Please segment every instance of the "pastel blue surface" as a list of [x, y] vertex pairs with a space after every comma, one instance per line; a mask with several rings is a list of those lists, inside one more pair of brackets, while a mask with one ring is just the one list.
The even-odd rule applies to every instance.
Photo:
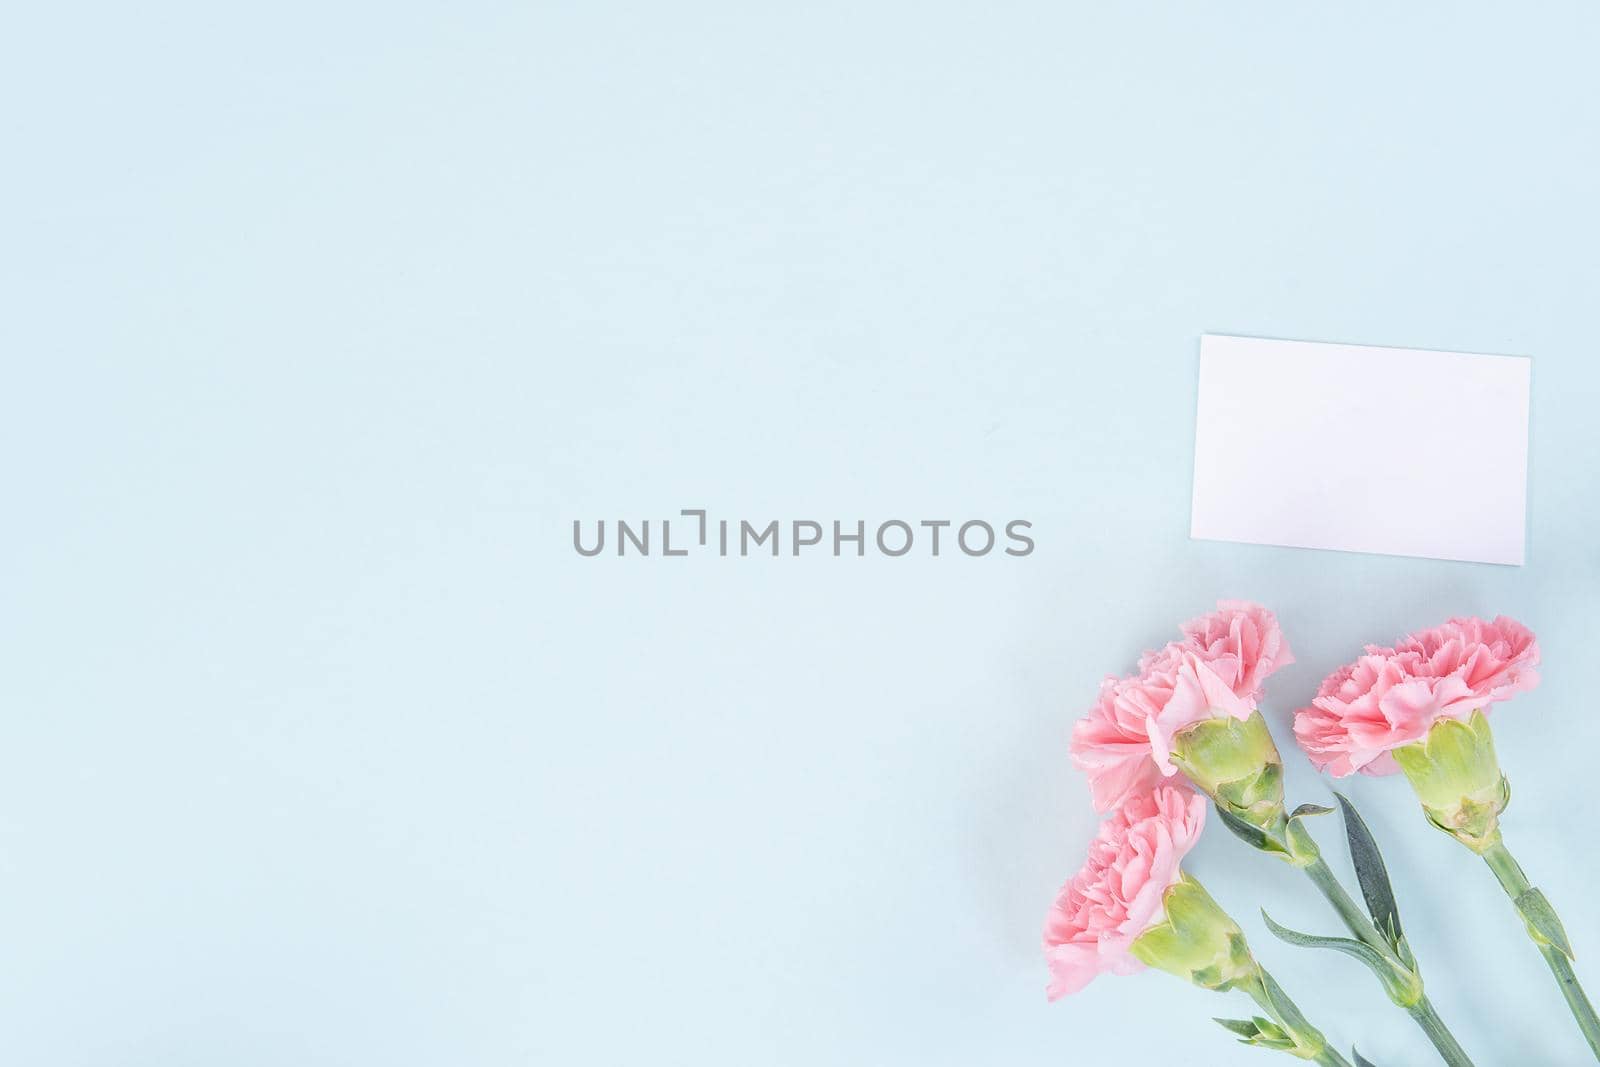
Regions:
[[[1585, 977], [1600, 992], [1594, 816], [1597, 485], [1597, 10], [1591, 5], [1344, 4], [1333, 10], [1264, 3], [1125, 5], [35, 5], [11, 14], [0, 65], [6, 140], [0, 431], [6, 490], [0, 684], [0, 1026], [7, 1063], [62, 1065], [942, 1064], [1268, 1064], [1209, 1021], [1248, 1007], [1146, 972], [1047, 1006], [1038, 926], [1096, 825], [1065, 739], [1098, 683], [1220, 596], [1258, 597], [1279, 611], [1300, 658], [1267, 697], [1295, 801], [1328, 799], [1285, 728], [1291, 710], [1360, 645], [1462, 612], [1515, 614], [1541, 634], [1547, 681], [1495, 717], [1515, 795], [1508, 836], [1566, 921]], [[1528, 565], [1513, 568], [1188, 541], [1197, 336], [1209, 331], [1533, 356]], [[1385, 846], [1432, 997], [1479, 1063], [1581, 1064], [1587, 1055], [1535, 953], [1486, 870], [1422, 822], [1401, 781], [1350, 784]], [[1038, 547], [1029, 557], [580, 558], [570, 523], [672, 516], [685, 507], [732, 519], [1031, 519]], [[1381, 1065], [1431, 1062], [1425, 1041], [1356, 964], [1273, 942], [1256, 913], [1327, 933], [1332, 919], [1288, 868], [1248, 855], [1214, 826], [1190, 863], [1316, 1022]], [[1421, 478], [1495, 446], [1495, 426], [1464, 426], [1432, 454], [1396, 456]]]

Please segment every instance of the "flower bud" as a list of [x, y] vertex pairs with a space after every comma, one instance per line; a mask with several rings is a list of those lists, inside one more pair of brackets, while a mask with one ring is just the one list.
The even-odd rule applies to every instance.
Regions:
[[1509, 784], [1499, 769], [1489, 725], [1481, 708], [1465, 722], [1447, 717], [1436, 722], [1422, 740], [1392, 750], [1393, 757], [1410, 782], [1431, 823], [1481, 854], [1499, 841], [1498, 816], [1509, 803]]
[[1208, 989], [1224, 991], [1256, 980], [1261, 971], [1250, 951], [1240, 928], [1193, 878], [1186, 873], [1164, 892], [1164, 918], [1144, 931], [1130, 946], [1131, 953], [1140, 961]]
[[1254, 711], [1244, 720], [1225, 716], [1198, 721], [1174, 735], [1172, 761], [1199, 789], [1232, 814], [1263, 830], [1276, 830], [1284, 821], [1284, 801], [1281, 758], [1260, 711]]

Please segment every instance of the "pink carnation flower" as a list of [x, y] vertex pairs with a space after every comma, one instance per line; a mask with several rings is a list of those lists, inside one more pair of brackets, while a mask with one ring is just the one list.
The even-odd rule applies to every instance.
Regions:
[[1253, 602], [1230, 600], [1220, 602], [1216, 611], [1189, 621], [1181, 627], [1185, 637], [1184, 645], [1195, 650], [1241, 698], [1256, 702], [1260, 698], [1265, 680], [1278, 669], [1294, 662], [1293, 655], [1272, 612]]
[[1423, 738], [1440, 718], [1467, 720], [1473, 711], [1534, 688], [1538, 682], [1539, 648], [1532, 632], [1504, 615], [1490, 623], [1478, 618], [1455, 618], [1438, 627], [1408, 636], [1391, 648], [1368, 646], [1364, 655], [1325, 678], [1312, 704], [1296, 713], [1294, 729], [1297, 740], [1315, 765], [1339, 778], [1359, 771], [1371, 775], [1392, 774], [1399, 769], [1389, 751]]
[[1257, 604], [1239, 601], [1222, 601], [1215, 612], [1185, 623], [1183, 639], [1142, 655], [1136, 676], [1105, 679], [1095, 706], [1074, 726], [1071, 747], [1073, 763], [1089, 776], [1094, 807], [1103, 813], [1178, 772], [1170, 761], [1172, 738], [1185, 727], [1211, 717], [1230, 716], [1242, 720], [1253, 714], [1265, 678], [1294, 659], [1273, 614]]
[[1184, 788], [1161, 786], [1151, 792], [1129, 799], [1116, 813], [1101, 824], [1082, 869], [1063, 887], [1045, 921], [1043, 941], [1051, 979], [1046, 992], [1051, 1001], [1081, 989], [1100, 973], [1132, 974], [1146, 966], [1131, 954], [1130, 946], [1146, 930], [1165, 919], [1163, 900], [1166, 890], [1180, 879], [1180, 861], [1197, 842], [1205, 819], [1206, 800]]

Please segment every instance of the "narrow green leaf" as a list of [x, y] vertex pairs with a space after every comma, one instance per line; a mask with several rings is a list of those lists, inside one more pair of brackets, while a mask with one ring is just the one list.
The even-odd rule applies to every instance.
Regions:
[[1370, 1061], [1361, 1055], [1357, 1049], [1352, 1048], [1352, 1054], [1355, 1067], [1376, 1067]]
[[1216, 804], [1215, 809], [1224, 824], [1239, 838], [1258, 850], [1264, 852], [1285, 853], [1285, 847], [1258, 827], [1233, 814], [1220, 804]]
[[1285, 822], [1284, 839], [1289, 855], [1288, 862], [1303, 868], [1320, 857], [1320, 851], [1302, 817], [1291, 817]]
[[1293, 1028], [1302, 1018], [1297, 1008], [1282, 988], [1270, 974], [1263, 972], [1262, 983], [1276, 1018], [1282, 1021], [1285, 1028]]
[[1376, 950], [1359, 941], [1347, 938], [1311, 935], [1292, 930], [1277, 923], [1263, 910], [1261, 914], [1270, 931], [1281, 940], [1302, 947], [1328, 948], [1352, 956], [1382, 976], [1387, 969], [1386, 963]]
[[1265, 1036], [1273, 1038], [1284, 1038], [1288, 1036], [1281, 1026], [1273, 1021], [1262, 1016], [1254, 1016], [1252, 1020], [1259, 1033]]
[[1367, 907], [1375, 925], [1394, 945], [1398, 945], [1403, 933], [1388, 873], [1377, 844], [1366, 824], [1350, 801], [1343, 794], [1335, 792], [1341, 807], [1350, 854]]
[[1417, 1003], [1422, 994], [1421, 981], [1415, 972], [1386, 957], [1376, 949], [1360, 941], [1346, 938], [1309, 935], [1288, 929], [1278, 924], [1263, 910], [1262, 915], [1271, 932], [1282, 940], [1299, 946], [1327, 948], [1344, 953], [1362, 962], [1378, 977], [1390, 999], [1398, 1005], [1409, 1007]]
[[1248, 1043], [1263, 1048], [1279, 1050], [1293, 1050], [1297, 1044], [1297, 1039], [1288, 1029], [1276, 1022], [1261, 1016], [1256, 1016], [1253, 1020], [1258, 1032]]
[[1408, 970], [1417, 971], [1417, 962], [1406, 938], [1402, 936], [1397, 939], [1396, 948], [1400, 961]]
[[1528, 924], [1543, 941], [1560, 951], [1570, 959], [1575, 957], [1563, 926], [1553, 908], [1538, 888], [1530, 888], [1514, 899], [1515, 906]]
[[1334, 809], [1330, 807], [1309, 803], [1305, 803], [1297, 807], [1289, 816], [1291, 820], [1305, 817], [1331, 813]]
[[1237, 1035], [1247, 1039], [1252, 1038], [1258, 1033], [1258, 1026], [1250, 1020], [1236, 1019], [1214, 1018], [1215, 1022]]

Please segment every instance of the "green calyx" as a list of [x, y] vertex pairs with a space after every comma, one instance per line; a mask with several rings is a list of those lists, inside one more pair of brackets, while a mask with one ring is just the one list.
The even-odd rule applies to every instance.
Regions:
[[1509, 784], [1499, 768], [1487, 718], [1480, 708], [1466, 722], [1441, 718], [1422, 740], [1392, 750], [1393, 757], [1410, 782], [1430, 822], [1481, 855], [1499, 842], [1498, 817], [1510, 800]]
[[1255, 710], [1247, 720], [1223, 717], [1204, 720], [1179, 731], [1173, 739], [1171, 761], [1203, 792], [1228, 813], [1253, 826], [1270, 831], [1281, 827], [1285, 816], [1282, 761], [1261, 713]]
[[1195, 880], [1185, 873], [1163, 895], [1165, 918], [1141, 934], [1129, 948], [1135, 957], [1149, 966], [1171, 973], [1202, 988], [1223, 991], [1257, 982], [1260, 969], [1250, 951], [1241, 929]]

